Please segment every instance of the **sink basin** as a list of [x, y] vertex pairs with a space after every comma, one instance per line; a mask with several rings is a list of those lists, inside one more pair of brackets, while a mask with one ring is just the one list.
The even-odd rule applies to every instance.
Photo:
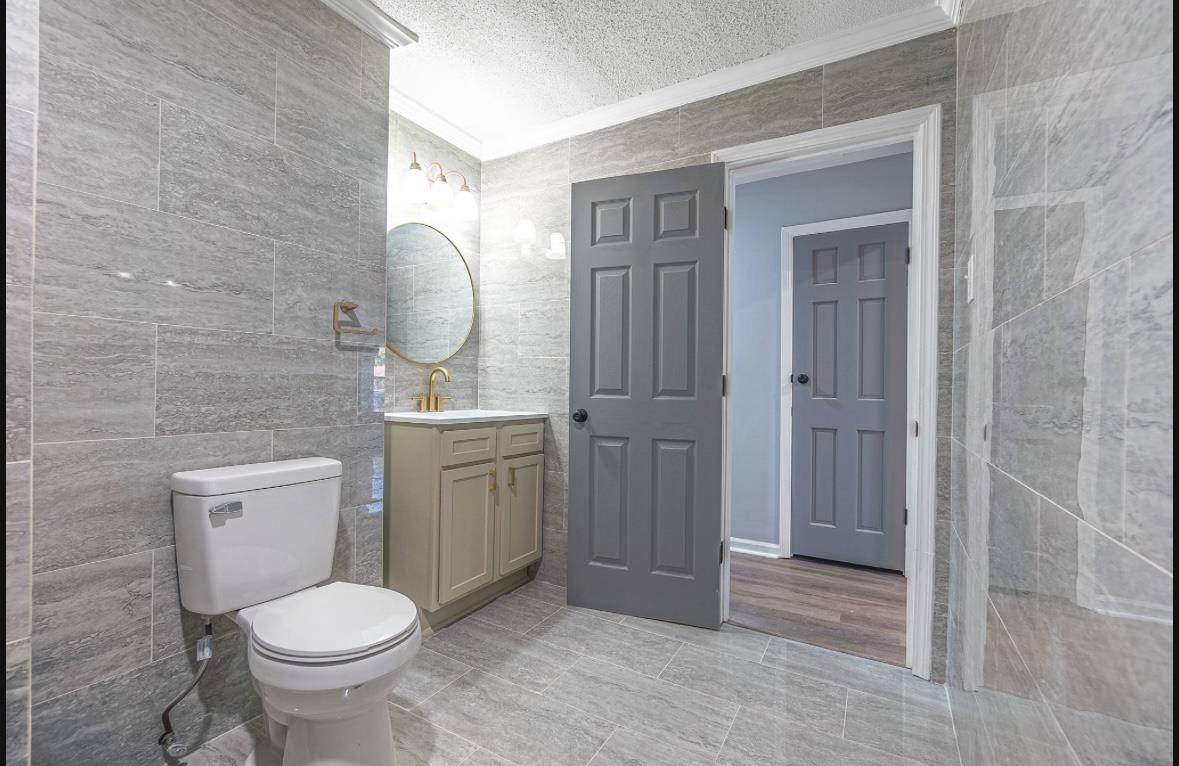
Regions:
[[547, 419], [548, 413], [475, 409], [438, 412], [386, 412], [384, 418], [386, 422], [433, 424], [472, 424], [543, 418]]

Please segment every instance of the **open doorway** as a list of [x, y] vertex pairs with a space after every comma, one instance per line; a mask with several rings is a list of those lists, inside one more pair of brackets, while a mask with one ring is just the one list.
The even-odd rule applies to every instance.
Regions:
[[[897, 120], [892, 131], [868, 125], [827, 129], [792, 145], [739, 147], [713, 155], [727, 164], [729, 210], [726, 363], [726, 526], [729, 551], [724, 580], [723, 613], [728, 622], [795, 640], [927, 672], [931, 573], [922, 561], [931, 550], [932, 497], [927, 488], [933, 456], [918, 439], [919, 422], [934, 389], [927, 354], [936, 348], [936, 297], [930, 323], [929, 295], [936, 296], [936, 262], [930, 279], [929, 258], [936, 258], [937, 204], [927, 178], [930, 136]], [[910, 114], [907, 120], [929, 126], [929, 115]]]

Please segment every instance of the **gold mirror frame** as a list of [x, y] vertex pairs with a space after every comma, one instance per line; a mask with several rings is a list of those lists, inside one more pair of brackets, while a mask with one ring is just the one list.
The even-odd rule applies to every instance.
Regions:
[[[412, 364], [419, 365], [439, 364], [456, 356], [467, 344], [474, 326], [477, 313], [477, 293], [473, 277], [468, 263], [461, 250], [450, 237], [433, 225], [418, 221], [404, 221], [386, 231], [386, 240], [390, 233], [404, 226], [411, 225], [423, 226], [432, 230], [444, 239], [453, 249], [465, 269], [471, 291], [472, 300], [470, 321], [463, 339], [452, 353], [445, 357], [439, 359], [427, 361], [415, 359], [399, 351], [389, 340], [388, 323], [388, 317], [386, 317], [385, 335], [386, 339], [385, 345], [388, 350], [397, 357]], [[388, 278], [386, 284], [386, 312], [388, 309]], [[386, 241], [386, 259], [388, 257]], [[389, 264], [386, 260], [386, 271]]]

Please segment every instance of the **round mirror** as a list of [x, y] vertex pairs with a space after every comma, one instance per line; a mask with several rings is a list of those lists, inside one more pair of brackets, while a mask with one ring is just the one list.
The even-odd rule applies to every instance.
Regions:
[[437, 229], [421, 223], [407, 223], [388, 230], [386, 240], [387, 289], [387, 346], [395, 353], [412, 362], [426, 364], [441, 362], [453, 356], [462, 348], [472, 329], [475, 310], [475, 295], [473, 281], [465, 260], [455, 245]]

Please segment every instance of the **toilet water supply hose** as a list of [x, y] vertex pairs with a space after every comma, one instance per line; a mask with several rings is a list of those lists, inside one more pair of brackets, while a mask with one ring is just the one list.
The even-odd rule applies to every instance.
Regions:
[[164, 731], [158, 741], [167, 755], [175, 758], [185, 755], [188, 749], [186, 744], [176, 740], [171, 719], [171, 711], [195, 688], [202, 678], [213, 656], [213, 631], [211, 619], [206, 618], [204, 622], [204, 635], [198, 640], [196, 648], [196, 657], [198, 665], [195, 675], [187, 687], [169, 702], [161, 715]]

